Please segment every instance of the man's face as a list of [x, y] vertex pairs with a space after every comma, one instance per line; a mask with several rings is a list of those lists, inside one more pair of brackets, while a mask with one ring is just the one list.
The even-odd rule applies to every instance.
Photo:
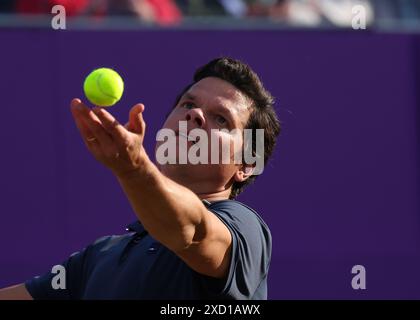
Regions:
[[[179, 147], [181, 139], [187, 139], [178, 133], [180, 120], [187, 124], [187, 133], [194, 129], [200, 129], [207, 134], [208, 140], [208, 164], [183, 164], [179, 164], [179, 155], [177, 151], [177, 164], [159, 164], [161, 172], [170, 178], [200, 194], [218, 192], [229, 188], [234, 181], [242, 181], [243, 177], [240, 172], [243, 168], [242, 165], [233, 163], [234, 151], [234, 144], [238, 144], [238, 150], [242, 152], [243, 137], [242, 132], [251, 112], [251, 103], [249, 99], [231, 84], [221, 79], [213, 77], [203, 79], [192, 86], [181, 98], [166, 120], [162, 129], [172, 129], [176, 134], [177, 150], [182, 151]], [[210, 160], [212, 143], [218, 140], [220, 160], [215, 163]], [[231, 161], [227, 164], [221, 163], [222, 151], [228, 144], [230, 148], [229, 157]], [[193, 146], [194, 142], [184, 141], [187, 151]], [[203, 146], [201, 139], [195, 147]], [[164, 142], [157, 142], [157, 148]], [[233, 135], [234, 128], [239, 134]], [[223, 129], [229, 132], [221, 131]]]

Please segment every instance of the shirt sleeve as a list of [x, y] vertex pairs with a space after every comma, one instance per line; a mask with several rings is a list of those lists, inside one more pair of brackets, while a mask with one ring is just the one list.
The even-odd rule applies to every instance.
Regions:
[[[59, 265], [58, 269], [51, 268], [51, 271], [47, 272], [41, 276], [37, 276], [25, 282], [26, 288], [34, 300], [62, 300], [81, 299], [83, 288], [88, 270], [88, 258], [93, 247], [107, 240], [108, 236], [100, 239], [78, 252], [73, 253], [69, 258]], [[66, 280], [63, 282], [63, 278]]]
[[257, 215], [255, 211], [239, 202], [233, 200], [216, 202], [208, 206], [208, 210], [212, 211], [228, 228], [232, 236], [232, 250], [229, 270], [227, 276], [223, 279], [217, 279], [205, 276], [202, 276], [202, 282], [209, 294], [211, 298], [226, 299], [234, 299], [243, 300], [260, 298], [255, 295], [256, 290], [264, 286], [262, 282], [266, 280], [271, 257], [272, 240], [270, 230], [261, 218]]

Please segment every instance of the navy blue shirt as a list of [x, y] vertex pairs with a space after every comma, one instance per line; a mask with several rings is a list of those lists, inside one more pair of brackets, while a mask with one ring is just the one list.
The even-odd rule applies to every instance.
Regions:
[[271, 256], [272, 239], [269, 228], [253, 209], [237, 201], [231, 200], [222, 200], [211, 203], [205, 203], [208, 209], [214, 213], [230, 230], [232, 237], [232, 252], [228, 275], [223, 279], [217, 279], [200, 274], [192, 269], [174, 253], [150, 236], [138, 221], [128, 226], [126, 234], [102, 237], [79, 252], [74, 253], [63, 263], [66, 279], [66, 289], [53, 289], [52, 278], [57, 275], [50, 272], [32, 279], [25, 283], [27, 289], [34, 299], [229, 299], [267, 299], [267, 277]]

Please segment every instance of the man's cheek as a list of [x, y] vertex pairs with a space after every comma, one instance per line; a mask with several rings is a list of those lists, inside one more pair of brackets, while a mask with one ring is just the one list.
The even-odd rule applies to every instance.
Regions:
[[224, 134], [218, 135], [212, 135], [210, 140], [209, 153], [209, 162], [215, 164], [222, 164], [241, 163], [242, 159], [242, 139], [239, 137], [234, 137], [230, 135]]

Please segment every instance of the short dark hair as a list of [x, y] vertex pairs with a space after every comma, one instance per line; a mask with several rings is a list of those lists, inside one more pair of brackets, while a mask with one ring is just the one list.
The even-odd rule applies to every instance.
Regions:
[[[182, 97], [194, 84], [207, 77], [215, 77], [226, 81], [234, 86], [246, 96], [251, 102], [252, 111], [244, 128], [252, 130], [252, 152], [255, 157], [256, 153], [256, 129], [264, 129], [264, 166], [272, 154], [276, 144], [277, 137], [281, 130], [281, 125], [274, 109], [274, 98], [264, 87], [257, 74], [246, 64], [238, 60], [226, 57], [222, 57], [213, 60], [196, 70], [193, 78], [193, 82], [186, 87], [177, 97], [175, 103], [176, 107]], [[253, 175], [243, 182], [233, 182], [231, 193], [229, 198], [233, 199], [241, 193], [245, 187], [251, 183], [256, 179], [257, 175]]]

